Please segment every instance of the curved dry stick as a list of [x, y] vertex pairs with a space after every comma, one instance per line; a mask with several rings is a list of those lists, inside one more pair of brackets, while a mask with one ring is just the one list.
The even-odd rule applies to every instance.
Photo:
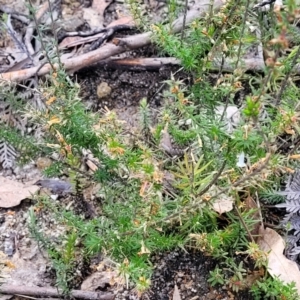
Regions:
[[175, 58], [169, 57], [154, 57], [150, 58], [132, 58], [118, 59], [120, 58], [112, 59], [114, 58], [101, 62], [98, 63], [97, 66], [105, 66], [118, 69], [126, 68], [126, 70], [156, 70], [160, 68], [165, 65], [180, 65], [181, 61]]
[[[119, 39], [114, 39], [113, 43], [107, 44], [98, 49], [71, 59], [62, 59], [61, 61], [67, 71], [76, 69], [77, 70], [100, 61], [101, 60], [106, 59], [110, 57], [124, 52], [130, 50], [136, 49], [147, 45], [151, 43], [152, 32], [146, 32], [148, 33], [138, 34], [130, 37]], [[29, 78], [37, 73], [37, 75], [45, 75], [51, 71], [51, 66], [47, 64], [41, 68], [39, 66], [27, 69], [12, 72], [0, 73], [0, 79], [6, 80], [17, 81], [24, 80]], [[197, 18], [204, 16], [210, 9], [212, 1], [210, 0], [202, 0], [201, 6], [195, 7], [186, 14], [186, 24], [190, 23]], [[175, 33], [179, 32], [182, 28], [183, 24], [183, 17], [179, 17], [172, 25], [172, 32]], [[216, 12], [226, 3], [221, 0], [215, 0], [213, 3], [213, 8]]]

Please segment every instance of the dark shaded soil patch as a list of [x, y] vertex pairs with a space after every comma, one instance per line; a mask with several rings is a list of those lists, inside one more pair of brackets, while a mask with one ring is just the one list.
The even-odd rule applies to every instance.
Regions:
[[[177, 72], [179, 68], [172, 66], [163, 66], [158, 70], [154, 71], [140, 70], [132, 71], [117, 69], [113, 69], [100, 66], [101, 67], [88, 68], [78, 73], [77, 76], [78, 81], [82, 89], [81, 95], [84, 101], [86, 101], [89, 108], [96, 111], [106, 106], [110, 109], [115, 108], [122, 108], [132, 106], [138, 106], [141, 99], [146, 97], [149, 104], [153, 107], [160, 106], [162, 99], [161, 95], [166, 86], [163, 82], [170, 79], [171, 74]], [[110, 86], [112, 90], [110, 95], [100, 100], [97, 95], [97, 87], [101, 82], [105, 82]], [[183, 72], [179, 72], [176, 76], [176, 78], [188, 78], [187, 74]]]
[[179, 290], [182, 299], [197, 299], [201, 300], [216, 299], [225, 299], [252, 300], [253, 298], [248, 290], [241, 292], [236, 295], [232, 294], [225, 286], [218, 289], [212, 288], [207, 281], [209, 278], [209, 271], [211, 271], [217, 266], [217, 261], [205, 256], [200, 252], [185, 252], [182, 250], [177, 250], [172, 252], [157, 255], [152, 258], [152, 261], [155, 267], [155, 270], [152, 277], [152, 284], [151, 288], [147, 294], [143, 299], [160, 300], [168, 300], [173, 298], [174, 286], [176, 284]]

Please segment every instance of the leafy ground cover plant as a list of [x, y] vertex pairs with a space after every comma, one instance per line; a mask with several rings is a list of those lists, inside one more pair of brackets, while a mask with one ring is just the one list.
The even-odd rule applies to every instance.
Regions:
[[299, 296], [296, 289], [294, 284], [293, 283], [285, 285], [282, 282], [282, 281], [277, 278], [273, 279], [272, 278], [268, 278], [263, 281], [264, 282], [257, 281], [255, 285], [253, 285], [251, 289], [251, 293], [253, 294], [254, 299], [262, 299], [262, 297], [266, 299], [299, 299]]
[[[24, 108], [25, 116], [44, 130], [42, 138], [35, 140], [39, 146], [36, 151], [56, 158], [55, 162], [44, 172], [51, 177], [66, 175], [75, 187], [75, 200], [84, 201], [82, 191], [93, 181], [99, 183], [97, 195], [101, 213], [91, 220], [62, 208], [59, 202], [37, 196], [38, 204], [54, 213], [58, 221], [66, 226], [66, 230], [57, 242], [38, 234], [35, 212], [31, 212], [31, 227], [33, 235], [47, 248], [56, 273], [57, 283], [66, 293], [76, 280], [73, 275], [79, 261], [87, 260], [101, 252], [110, 258], [125, 282], [133, 281], [140, 294], [148, 289], [151, 283], [152, 266], [149, 258], [151, 254], [180, 247], [196, 249], [223, 261], [211, 274], [209, 281], [212, 285], [225, 284], [234, 291], [251, 287], [247, 282], [248, 276], [244, 262], [234, 262], [233, 257], [240, 252], [254, 260], [255, 272], [267, 268], [266, 255], [260, 252], [255, 243], [257, 223], [261, 220], [254, 214], [258, 206], [249, 206], [249, 198], [254, 199], [257, 191], [266, 194], [280, 184], [278, 177], [292, 172], [299, 164], [280, 148], [287, 142], [287, 136], [291, 138], [291, 151], [296, 152], [299, 138], [297, 86], [293, 82], [292, 66], [298, 59], [296, 45], [289, 54], [286, 30], [289, 26], [289, 17], [296, 14], [294, 2], [290, 1], [286, 9], [275, 16], [272, 10], [264, 13], [260, 24], [258, 16], [250, 12], [249, 1], [230, 2], [220, 13], [195, 21], [189, 25], [185, 34], [172, 35], [164, 25], [152, 25], [153, 38], [163, 53], [179, 58], [192, 77], [192, 85], [174, 77], [167, 81], [163, 107], [160, 108], [155, 125], [151, 120], [150, 109], [145, 98], [140, 103], [140, 124], [133, 135], [129, 132], [113, 111], [107, 110], [102, 113], [92, 113], [86, 109], [78, 95], [78, 86], [72, 82], [62, 69], [54, 70], [43, 86], [44, 109]], [[294, 287], [260, 274], [252, 284], [251, 290], [256, 300], [263, 296], [275, 299], [296, 299]], [[247, 74], [242, 64], [249, 47], [261, 42], [266, 46], [268, 54], [265, 68], [261, 74]], [[82, 168], [84, 153], [88, 153], [94, 160], [93, 172]], [[292, 212], [298, 212], [296, 198], [287, 198], [287, 202], [280, 207], [293, 207]], [[225, 59], [233, 59], [232, 73], [225, 72]], [[13, 131], [6, 136], [2, 136], [12, 143], [14, 135]], [[213, 61], [220, 58], [223, 63], [216, 69]], [[262, 34], [258, 39], [253, 33], [252, 26]], [[265, 31], [264, 22], [272, 24], [270, 31]], [[292, 225], [298, 235], [297, 219]], [[297, 192], [291, 183], [292, 189], [285, 192]], [[208, 72], [212, 68], [216, 73]]]

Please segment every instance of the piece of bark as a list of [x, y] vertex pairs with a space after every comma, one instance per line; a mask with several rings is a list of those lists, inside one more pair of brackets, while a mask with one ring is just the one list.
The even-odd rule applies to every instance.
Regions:
[[[23, 295], [39, 297], [55, 297], [59, 298], [63, 296], [56, 288], [46, 287], [35, 287], [21, 286], [17, 286], [6, 284], [2, 284], [0, 287], [0, 293], [14, 295]], [[115, 295], [111, 293], [93, 292], [77, 290], [73, 290], [69, 293], [71, 297], [83, 299], [100, 300], [111, 300], [115, 298]]]

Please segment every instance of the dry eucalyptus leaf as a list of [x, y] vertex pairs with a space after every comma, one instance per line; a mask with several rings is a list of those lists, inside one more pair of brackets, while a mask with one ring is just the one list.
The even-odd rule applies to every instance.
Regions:
[[22, 200], [29, 197], [33, 194], [39, 190], [39, 187], [35, 185], [31, 184], [24, 184], [17, 181], [11, 180], [6, 178], [2, 176], [0, 176], [0, 207], [5, 208], [13, 207], [19, 205]]
[[218, 212], [220, 214], [231, 211], [233, 208], [233, 202], [232, 198], [227, 196], [221, 195], [220, 198], [213, 202], [213, 207], [214, 211]]
[[102, 16], [104, 16], [104, 12], [107, 7], [111, 4], [112, 0], [107, 0], [109, 1], [103, 0], [93, 0], [92, 4], [92, 8], [99, 14]]
[[98, 28], [103, 26], [103, 19], [93, 8], [89, 7], [90, 8], [84, 8], [83, 11], [83, 18], [89, 25], [92, 29]]
[[[220, 214], [231, 211], [233, 208], [233, 203], [234, 201], [232, 197], [225, 194], [222, 194], [218, 196], [217, 197], [215, 201], [214, 199], [212, 205], [213, 206], [213, 210]], [[220, 193], [220, 189], [215, 185], [213, 185], [210, 189], [209, 193], [213, 198], [216, 194], [217, 195]]]
[[259, 232], [259, 236], [257, 244], [259, 245], [260, 249], [268, 253], [268, 272], [273, 276], [278, 276], [284, 283], [288, 283], [295, 282], [299, 294], [300, 292], [300, 272], [296, 262], [290, 260], [285, 257], [283, 253], [285, 247], [285, 243], [282, 237], [275, 231], [269, 228], [264, 229], [261, 225]]
[[178, 287], [175, 283], [173, 295], [173, 298], [171, 299], [176, 300], [181, 300], [181, 298]]
[[98, 28], [102, 28], [103, 26], [104, 18], [102, 14], [97, 12], [96, 10], [91, 7], [87, 8], [83, 8], [83, 18], [89, 25], [92, 29]]
[[131, 16], [123, 16], [118, 19], [111, 22], [107, 27], [112, 27], [120, 25], [128, 25], [135, 26], [135, 21], [133, 17]]

